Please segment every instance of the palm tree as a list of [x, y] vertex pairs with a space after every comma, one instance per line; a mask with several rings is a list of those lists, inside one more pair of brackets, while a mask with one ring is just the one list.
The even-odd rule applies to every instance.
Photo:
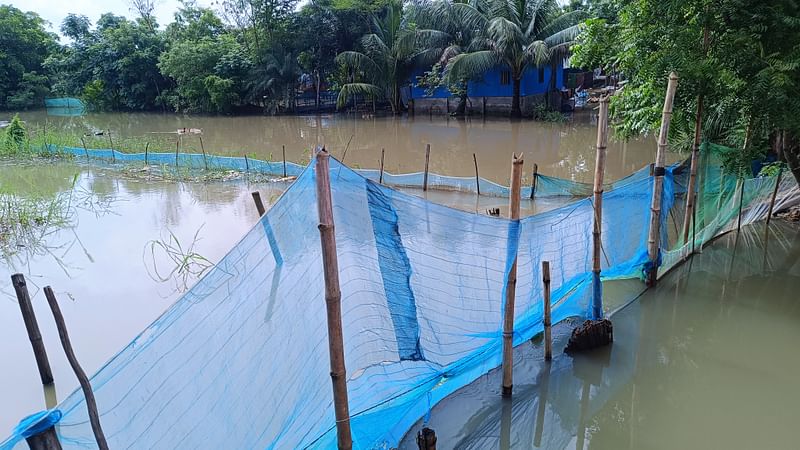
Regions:
[[290, 52], [264, 55], [262, 62], [252, 69], [247, 86], [247, 90], [250, 96], [249, 100], [258, 103], [264, 103], [265, 108], [274, 114], [280, 110], [282, 104], [284, 109], [291, 111], [294, 105], [295, 89], [300, 72], [295, 55]]
[[447, 68], [447, 77], [456, 80], [474, 77], [499, 65], [506, 66], [510, 71], [513, 86], [512, 117], [520, 117], [520, 82], [528, 66], [539, 67], [556, 64], [567, 56], [570, 48], [580, 31], [579, 24], [585, 17], [585, 13], [581, 11], [562, 12], [556, 0], [469, 0], [469, 3], [453, 3], [453, 9], [461, 16], [461, 21], [479, 33], [478, 50], [460, 54], [451, 59]]
[[441, 32], [434, 30], [418, 30], [408, 25], [403, 18], [403, 6], [401, 1], [393, 0], [387, 5], [385, 14], [382, 19], [373, 18], [373, 32], [362, 37], [360, 42], [363, 52], [355, 51], [346, 51], [337, 55], [336, 61], [352, 71], [352, 82], [342, 85], [337, 100], [337, 107], [343, 107], [352, 95], [366, 95], [375, 98], [388, 97], [394, 114], [398, 114], [404, 110], [401, 95], [401, 87], [408, 82], [415, 64], [429, 57], [432, 52], [419, 44], [423, 41], [433, 41], [435, 36], [441, 36]]

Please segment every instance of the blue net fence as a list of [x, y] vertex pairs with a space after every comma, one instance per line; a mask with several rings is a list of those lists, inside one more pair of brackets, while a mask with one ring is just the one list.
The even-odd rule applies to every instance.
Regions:
[[[504, 288], [515, 255], [518, 259], [514, 344], [525, 342], [544, 328], [540, 262], [550, 260], [553, 322], [591, 315], [592, 200], [581, 199], [555, 210], [517, 220], [478, 215], [453, 209], [386, 187], [332, 159], [330, 173], [342, 299], [342, 322], [354, 449], [387, 449], [396, 445], [408, 429], [435, 404], [501, 363]], [[287, 172], [298, 177], [285, 193], [232, 250], [189, 291], [91, 378], [107, 440], [112, 448], [335, 448], [336, 434], [329, 373], [323, 273], [316, 206], [316, 179], [313, 162], [308, 168], [287, 164]], [[604, 192], [603, 279], [640, 278], [647, 261], [646, 248], [653, 178], [639, 172]], [[706, 161], [711, 182], [702, 182], [704, 211], [694, 241], [708, 240], [734, 225], [738, 214], [728, 214], [740, 198], [749, 223], [765, 216], [764, 196], [775, 184], [774, 178], [745, 180], [756, 193], [739, 198], [713, 160]], [[56, 421], [63, 448], [90, 448], [95, 445], [82, 392], [76, 390], [45, 418]], [[691, 243], [678, 241], [668, 225], [681, 219], [670, 215], [681, 207], [687, 173], [682, 165], [666, 170], [662, 223], [663, 271], [679, 262], [677, 256]], [[779, 185], [780, 206], [800, 199], [796, 185]], [[29, 419], [0, 448], [11, 449], [30, 431]], [[203, 155], [178, 155], [178, 163], [203, 166]], [[205, 157], [222, 168], [237, 164], [237, 158]], [[259, 163], [262, 170], [283, 173], [283, 163]], [[175, 164], [175, 155], [150, 154], [157, 161]], [[92, 157], [111, 156], [101, 151], [89, 151]], [[714, 214], [709, 206], [724, 196]], [[137, 156], [115, 153], [120, 161]], [[715, 198], [711, 184], [720, 187]]]

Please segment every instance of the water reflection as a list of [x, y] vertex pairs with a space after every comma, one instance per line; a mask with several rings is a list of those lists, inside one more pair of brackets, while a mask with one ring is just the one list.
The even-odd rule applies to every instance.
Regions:
[[[614, 315], [615, 341], [612, 347], [572, 358], [559, 354], [550, 365], [543, 362], [540, 344], [519, 346], [515, 354], [515, 393], [509, 402], [499, 396], [500, 373], [496, 370], [444, 400], [432, 410], [429, 426], [437, 430], [439, 449], [513, 448], [586, 449], [762, 448], [765, 441], [769, 448], [794, 448], [796, 407], [800, 397], [793, 378], [800, 368], [800, 360], [794, 347], [800, 336], [800, 309], [795, 291], [800, 284], [800, 228], [774, 221], [767, 233], [763, 223], [743, 228], [737, 241], [735, 232], [720, 238], [698, 255], [666, 276], [657, 288]], [[555, 350], [563, 347], [570, 327], [556, 328]], [[403, 449], [415, 449], [411, 437], [422, 424], [417, 424], [400, 444]], [[636, 286], [616, 287], [613, 295], [635, 295]]]

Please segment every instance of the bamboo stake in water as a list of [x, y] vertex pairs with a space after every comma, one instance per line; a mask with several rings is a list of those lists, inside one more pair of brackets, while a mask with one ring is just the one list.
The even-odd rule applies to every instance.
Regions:
[[544, 288], [543, 290], [544, 314], [543, 324], [544, 326], [544, 343], [545, 347], [544, 356], [546, 361], [550, 361], [552, 358], [552, 337], [551, 306], [550, 277], [550, 268], [549, 261], [542, 261], [542, 272]]
[[480, 180], [477, 161], [477, 158], [475, 153], [473, 153], [473, 158], [475, 170], [475, 175], [476, 185], [477, 195], [480, 195]]
[[286, 154], [285, 149], [285, 145], [282, 145], [283, 166], [283, 177], [286, 178], [287, 176]]
[[252, 196], [258, 212], [259, 216], [263, 216], [265, 214], [266, 210], [263, 204], [262, 200], [258, 191], [255, 191], [251, 193]]
[[534, 162], [533, 167], [531, 186], [531, 190], [530, 199], [534, 200], [537, 183], [538, 173], [538, 164]]
[[594, 179], [593, 199], [594, 207], [593, 242], [593, 296], [592, 309], [593, 319], [599, 319], [603, 317], [602, 302], [602, 284], [600, 279], [601, 265], [601, 253], [602, 209], [604, 174], [608, 132], [608, 96], [600, 98], [596, 148], [596, 161]]
[[111, 151], [112, 155], [112, 162], [115, 162], [115, 155], [112, 138], [110, 129], [106, 131], [108, 131], [108, 135], [110, 146]]
[[87, 162], [89, 161], [89, 157], [88, 150], [86, 146], [85, 141], [83, 136], [81, 136], [81, 142], [84, 149], [87, 160]]
[[744, 188], [745, 180], [740, 177], [737, 183], [739, 186], [739, 205], [738, 209], [737, 230], [737, 234], [741, 229], [742, 216], [743, 202]]
[[176, 140], [176, 146], [175, 159], [175, 163], [176, 169], [178, 166], [179, 146], [180, 141], [180, 137], [179, 136]]
[[244, 156], [246, 167], [246, 173], [249, 173], [249, 163], [248, 158], [246, 154], [244, 154]]
[[145, 154], [145, 158], [144, 163], [146, 166], [148, 163], [148, 156], [149, 146], [149, 142], [150, 141], [146, 142]]
[[204, 161], [205, 170], [208, 171], [208, 166], [206, 154], [201, 136], [199, 136], [199, 140]]
[[316, 168], [316, 187], [324, 274], [330, 365], [330, 375], [332, 380], [334, 408], [336, 423], [338, 449], [343, 450], [350, 450], [352, 446], [346, 378], [341, 311], [341, 294], [339, 282], [339, 274], [334, 227], [333, 211], [331, 195], [329, 164], [329, 153], [323, 148], [317, 153]]
[[674, 72], [670, 74], [662, 115], [662, 119], [658, 141], [657, 154], [653, 172], [654, 178], [648, 241], [648, 248], [649, 266], [647, 276], [647, 286], [655, 286], [657, 281], [659, 253], [660, 228], [663, 188], [664, 169], [667, 147], [667, 141], [673, 106], [673, 102], [678, 80], [678, 76]]
[[44, 287], [44, 292], [55, 320], [60, 340], [69, 363], [78, 379], [85, 398], [91, 425], [96, 441], [100, 450], [108, 450], [108, 445], [101, 426], [95, 397], [88, 377], [78, 362], [71, 344], [65, 322], [56, 298], [51, 286]]
[[423, 191], [427, 191], [428, 185], [429, 162], [430, 151], [431, 147], [428, 143], [426, 147], [425, 162], [424, 178], [423, 183]]
[[383, 148], [382, 147], [381, 154], [380, 165], [379, 184], [383, 184], [384, 164], [385, 153], [385, 149]]
[[42, 384], [48, 385], [53, 383], [53, 377], [46, 351], [38, 325], [24, 276], [19, 273], [11, 275], [12, 284], [16, 294], [27, 333], [32, 346]]
[[771, 198], [768, 213], [766, 220], [766, 226], [768, 227], [772, 216], [776, 199], [777, 193], [779, 189], [783, 171], [783, 167], [781, 166], [777, 175], [776, 182]]
[[[516, 254], [508, 275], [504, 311], [502, 367], [503, 371], [502, 384], [502, 395], [506, 397], [512, 395], [513, 385], [513, 350], [514, 316], [517, 275], [517, 259]], [[520, 208], [521, 178], [523, 165], [523, 157], [514, 154], [512, 158], [511, 185], [509, 213], [509, 219], [514, 220], [519, 220]]]

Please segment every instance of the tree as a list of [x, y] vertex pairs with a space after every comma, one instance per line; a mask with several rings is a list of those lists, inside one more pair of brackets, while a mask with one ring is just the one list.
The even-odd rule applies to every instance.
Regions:
[[43, 65], [46, 57], [58, 47], [56, 35], [45, 31], [45, 21], [35, 13], [25, 12], [8, 5], [0, 5], [0, 109], [19, 109], [42, 105], [44, 97], [49, 93], [49, 85]]
[[387, 7], [382, 19], [373, 17], [372, 33], [364, 35], [359, 42], [363, 51], [344, 51], [337, 56], [336, 61], [351, 71], [351, 81], [341, 87], [336, 105], [343, 107], [351, 96], [362, 95], [381, 98], [388, 97], [393, 113], [398, 114], [404, 110], [401, 95], [401, 88], [408, 83], [416, 61], [426, 50], [420, 48], [419, 42], [428, 36], [442, 34], [435, 30], [418, 30], [413, 26], [404, 21], [402, 2], [393, 0]]
[[462, 21], [480, 32], [482, 42], [479, 49], [458, 55], [451, 59], [447, 67], [448, 77], [456, 80], [478, 76], [499, 65], [505, 66], [510, 70], [513, 87], [511, 115], [515, 117], [521, 117], [520, 96], [520, 84], [525, 71], [529, 66], [538, 67], [556, 64], [568, 56], [569, 49], [579, 32], [579, 23], [586, 15], [581, 11], [562, 12], [556, 0], [522, 0], [515, 2], [508, 2], [504, 0], [487, 0], [473, 3], [454, 3], [453, 8], [462, 17]]

